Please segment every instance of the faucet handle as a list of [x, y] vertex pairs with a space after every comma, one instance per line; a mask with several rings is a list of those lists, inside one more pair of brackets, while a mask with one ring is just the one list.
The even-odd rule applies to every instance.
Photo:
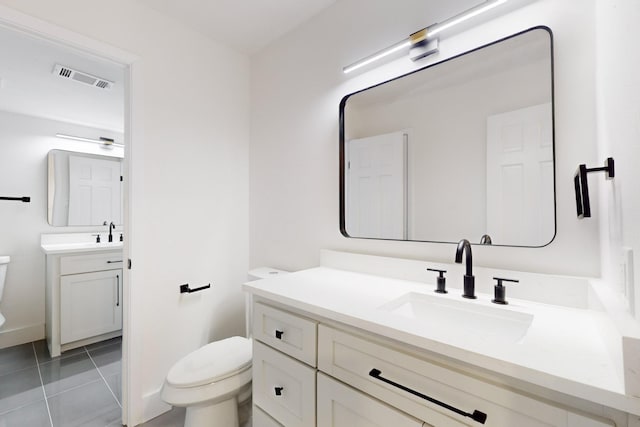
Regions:
[[519, 280], [504, 278], [496, 277], [492, 278], [497, 281], [496, 285], [494, 287], [494, 299], [491, 301], [494, 303], [504, 305], [508, 304], [505, 298], [506, 296], [506, 289], [503, 284], [503, 282], [519, 283]]
[[437, 278], [437, 286], [435, 292], [437, 293], [441, 293], [445, 294], [449, 292], [446, 291], [446, 279], [443, 274], [447, 272], [446, 270], [441, 270], [437, 269], [427, 268], [428, 271], [431, 271], [439, 273], [438, 277]]

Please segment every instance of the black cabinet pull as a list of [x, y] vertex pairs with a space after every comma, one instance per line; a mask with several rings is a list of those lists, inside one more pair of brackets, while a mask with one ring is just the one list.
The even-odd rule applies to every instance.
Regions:
[[400, 389], [437, 405], [445, 408], [458, 414], [472, 419], [482, 424], [486, 423], [487, 414], [474, 409], [473, 413], [469, 413], [452, 406], [428, 396], [402, 385], [385, 378], [381, 376], [382, 372], [379, 370], [374, 368], [369, 373], [370, 376]]
[[[121, 263], [124, 261], [122, 260], [107, 260], [108, 265], [109, 264], [116, 263]], [[99, 241], [96, 242], [99, 243]]]
[[280, 340], [281, 340], [284, 332], [279, 330], [275, 330], [275, 337]]
[[275, 394], [276, 396], [280, 396], [282, 395], [283, 387], [275, 387], [274, 390], [275, 390]]
[[116, 282], [117, 297], [117, 301], [116, 306], [119, 306], [120, 301], [119, 290], [120, 285], [119, 284], [119, 275], [116, 275], [117, 283]]
[[180, 285], [180, 293], [191, 293], [200, 291], [211, 288], [211, 284], [210, 284], [200, 287], [192, 289], [189, 286], [189, 284], [182, 284], [184, 285]]

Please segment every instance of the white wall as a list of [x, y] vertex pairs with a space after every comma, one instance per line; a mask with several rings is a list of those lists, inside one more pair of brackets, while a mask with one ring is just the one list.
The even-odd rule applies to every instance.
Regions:
[[413, 1], [393, 2], [382, 0], [344, 0], [336, 3], [298, 29], [252, 57], [252, 104], [250, 188], [251, 266], [266, 265], [293, 270], [318, 265], [320, 248], [325, 248], [421, 259], [450, 262], [455, 254], [454, 245], [346, 239], [339, 233], [338, 180], [338, 103], [343, 96], [413, 69], [537, 25], [548, 25], [554, 33], [555, 68], [557, 214], [557, 236], [548, 247], [534, 249], [518, 248], [474, 247], [474, 262], [480, 265], [530, 271], [595, 276], [600, 274], [598, 220], [577, 221], [572, 178], [578, 163], [591, 163], [595, 160], [594, 19], [594, 1], [572, 0], [561, 1], [538, 0], [497, 19], [459, 34], [441, 37], [440, 54], [416, 65], [403, 58], [359, 74], [343, 76], [342, 67], [396, 41], [421, 28], [473, 5], [475, 1], [438, 2], [441, 10], [434, 10], [436, 2]]
[[55, 137], [56, 132], [91, 137], [105, 136], [122, 140], [122, 134], [12, 113], [0, 112], [0, 196], [31, 196], [31, 203], [0, 201], [0, 253], [12, 257], [7, 272], [4, 295], [0, 304], [0, 310], [7, 320], [0, 330], [0, 348], [7, 347], [44, 338], [45, 270], [45, 256], [40, 248], [40, 234], [95, 230], [105, 231], [103, 227], [53, 227], [47, 224], [47, 153], [53, 149], [88, 152], [105, 155], [105, 151], [95, 144], [64, 140]]
[[[239, 285], [246, 280], [248, 245], [249, 62], [247, 57], [217, 43], [134, 1], [116, 0], [107, 3], [94, 0], [0, 0], [2, 4], [88, 37], [109, 44], [138, 56], [133, 90], [136, 95], [133, 131], [136, 136], [131, 153], [133, 211], [130, 226], [131, 285], [136, 323], [131, 342], [135, 345], [132, 391], [129, 402], [134, 408], [129, 421], [132, 426], [162, 410], [158, 392], [169, 368], [178, 359], [211, 339], [244, 333], [243, 298]], [[212, 282], [212, 290], [182, 297], [178, 290], [180, 283], [199, 285]]]
[[640, 162], [640, 82], [640, 51], [637, 47], [640, 30], [637, 24], [640, 19], [640, 4], [635, 0], [598, 0], [596, 4], [597, 34], [598, 136], [598, 157], [592, 166], [602, 166], [606, 157], [613, 157], [616, 162], [616, 178], [607, 182], [601, 174], [589, 176], [590, 184], [601, 192], [601, 228], [603, 276], [614, 285], [616, 291], [624, 292], [621, 275], [622, 249], [626, 247], [634, 249], [635, 294], [636, 318], [640, 318], [640, 240], [640, 197], [638, 169]]

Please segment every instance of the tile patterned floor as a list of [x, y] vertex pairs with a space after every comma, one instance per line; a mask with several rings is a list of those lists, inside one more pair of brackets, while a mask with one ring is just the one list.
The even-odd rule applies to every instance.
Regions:
[[[121, 338], [116, 338], [65, 352], [59, 357], [51, 358], [44, 340], [0, 350], [0, 427], [121, 427]], [[180, 427], [184, 426], [185, 408], [176, 408], [142, 425], [144, 427]], [[251, 427], [251, 419], [242, 426]]]
[[69, 351], [56, 358], [50, 357], [44, 340], [0, 350], [0, 427], [81, 427], [112, 427], [121, 425], [121, 338], [116, 338]]

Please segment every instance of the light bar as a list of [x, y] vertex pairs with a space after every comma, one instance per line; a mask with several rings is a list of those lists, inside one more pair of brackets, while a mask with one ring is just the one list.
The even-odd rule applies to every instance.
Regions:
[[75, 136], [71, 135], [62, 134], [58, 134], [54, 135], [59, 138], [78, 141], [89, 142], [99, 144], [104, 147], [124, 147], [124, 144], [115, 143], [113, 139], [104, 137], [100, 137], [99, 139], [95, 139]]
[[[343, 72], [346, 74], [365, 66], [406, 48], [411, 48], [436, 40], [435, 36], [439, 33], [484, 13], [498, 6], [507, 2], [509, 0], [487, 0], [487, 1], [467, 10], [444, 21], [425, 28], [414, 33], [405, 39], [373, 54], [357, 61], [343, 68]], [[437, 52], [437, 49], [428, 52], [433, 53]], [[427, 55], [420, 55], [416, 60]]]

